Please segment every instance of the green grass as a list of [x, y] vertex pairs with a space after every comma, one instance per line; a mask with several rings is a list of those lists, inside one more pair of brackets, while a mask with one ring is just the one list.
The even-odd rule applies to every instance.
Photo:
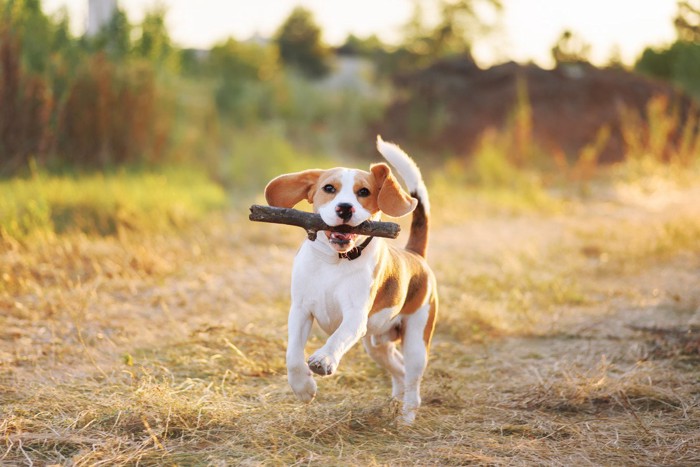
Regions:
[[109, 174], [98, 173], [77, 175], [54, 175], [38, 172], [27, 178], [17, 178], [0, 181], [0, 232], [2, 236], [20, 240], [35, 234], [60, 233], [74, 230], [105, 235], [116, 233], [119, 229], [140, 230], [157, 230], [182, 226], [193, 220], [200, 219], [204, 214], [227, 204], [227, 198], [224, 190], [210, 180], [203, 171], [184, 168], [162, 170], [158, 172], [120, 171]]
[[232, 131], [228, 138], [226, 155], [222, 159], [217, 175], [228, 189], [237, 193], [262, 193], [263, 189], [270, 180], [279, 175], [314, 168], [332, 167], [340, 164], [327, 156], [322, 155], [318, 152], [297, 147], [286, 138], [282, 129], [273, 125]]

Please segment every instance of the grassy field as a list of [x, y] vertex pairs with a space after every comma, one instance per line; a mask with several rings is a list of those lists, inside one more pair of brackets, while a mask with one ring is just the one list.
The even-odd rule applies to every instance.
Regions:
[[0, 180], [0, 235], [7, 240], [24, 240], [32, 237], [66, 233], [70, 231], [79, 231], [91, 234], [109, 235], [128, 230], [137, 231], [162, 231], [171, 228], [180, 228], [201, 218], [210, 211], [227, 206], [227, 196], [222, 188], [211, 182], [204, 171], [194, 168], [181, 167], [156, 171], [122, 170], [110, 173], [96, 173], [65, 175], [56, 175], [39, 172], [32, 173], [29, 177]]
[[[318, 379], [319, 394], [311, 405], [298, 404], [287, 385], [284, 364], [289, 281], [293, 256], [304, 235], [299, 229], [248, 223], [242, 206], [201, 215], [179, 231], [122, 229], [120, 235], [94, 236], [76, 230], [22, 242], [4, 237], [0, 258], [0, 430], [3, 442], [0, 460], [3, 465], [224, 465], [228, 464], [315, 465], [586, 465], [690, 465], [700, 463], [700, 286], [700, 183], [632, 183], [599, 186], [587, 196], [538, 193], [531, 203], [515, 202], [519, 195], [495, 189], [451, 193], [442, 183], [433, 187], [435, 220], [429, 259], [440, 282], [441, 312], [423, 390], [423, 406], [413, 427], [396, 425], [397, 405], [390, 400], [389, 378], [357, 347], [345, 357], [336, 376]], [[307, 350], [318, 349], [325, 337], [316, 329]]]

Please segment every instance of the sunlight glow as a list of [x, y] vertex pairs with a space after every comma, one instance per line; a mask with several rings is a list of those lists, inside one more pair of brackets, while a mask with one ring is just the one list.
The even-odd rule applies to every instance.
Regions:
[[[504, 13], [501, 22], [502, 30], [477, 44], [474, 53], [480, 64], [485, 65], [508, 60], [533, 61], [544, 66], [551, 65], [550, 50], [562, 32], [569, 29], [580, 35], [592, 46], [592, 59], [594, 63], [606, 63], [616, 47], [624, 63], [632, 63], [646, 46], [659, 46], [670, 43], [674, 37], [672, 20], [676, 7], [676, 0], [656, 0], [652, 2], [641, 2], [637, 0], [591, 0], [584, 2], [569, 0], [504, 0]], [[395, 43], [401, 39], [401, 28], [411, 16], [413, 0], [356, 0], [352, 2], [337, 0], [259, 0], [252, 2], [237, 0], [226, 1], [216, 0], [160, 0], [169, 10], [168, 19], [172, 35], [177, 43], [186, 47], [207, 48], [229, 36], [244, 40], [256, 35], [270, 37], [297, 4], [311, 9], [324, 32], [325, 41], [334, 45], [341, 44], [350, 32], [362, 37], [375, 33], [386, 42]], [[43, 0], [47, 12], [53, 12], [65, 5], [71, 14], [76, 33], [83, 33], [87, 15], [87, 0]], [[132, 21], [137, 22], [149, 8], [156, 4], [157, 0], [119, 0], [120, 5], [126, 9]]]

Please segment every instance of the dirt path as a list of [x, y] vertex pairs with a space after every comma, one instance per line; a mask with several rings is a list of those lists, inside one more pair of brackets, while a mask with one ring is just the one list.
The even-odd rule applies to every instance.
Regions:
[[[698, 331], [690, 327], [700, 308], [700, 206], [687, 196], [667, 196], [651, 204], [629, 196], [619, 199], [567, 205], [560, 214], [478, 217], [434, 228], [429, 258], [441, 283], [442, 309], [424, 388], [424, 408], [416, 426], [404, 430], [395, 425], [387, 380], [358, 348], [348, 353], [337, 376], [319, 381], [319, 398], [308, 407], [295, 403], [286, 385], [283, 364], [291, 262], [302, 235], [293, 228], [251, 225], [235, 213], [186, 234], [99, 240], [76, 237], [56, 239], [40, 247], [7, 247], [2, 260], [0, 367], [3, 411], [0, 429], [6, 442], [5, 463], [145, 464], [269, 463], [368, 464], [691, 464], [700, 462]], [[317, 332], [307, 349], [319, 346], [323, 337]]]

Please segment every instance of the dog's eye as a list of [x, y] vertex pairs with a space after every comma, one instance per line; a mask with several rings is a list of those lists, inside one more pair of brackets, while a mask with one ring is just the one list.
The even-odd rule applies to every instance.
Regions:
[[357, 193], [357, 196], [362, 197], [367, 197], [371, 194], [370, 193], [369, 189], [365, 188], [361, 188]]
[[336, 188], [332, 185], [330, 184], [328, 184], [324, 186], [323, 189], [326, 193], [334, 193], [336, 192]]

